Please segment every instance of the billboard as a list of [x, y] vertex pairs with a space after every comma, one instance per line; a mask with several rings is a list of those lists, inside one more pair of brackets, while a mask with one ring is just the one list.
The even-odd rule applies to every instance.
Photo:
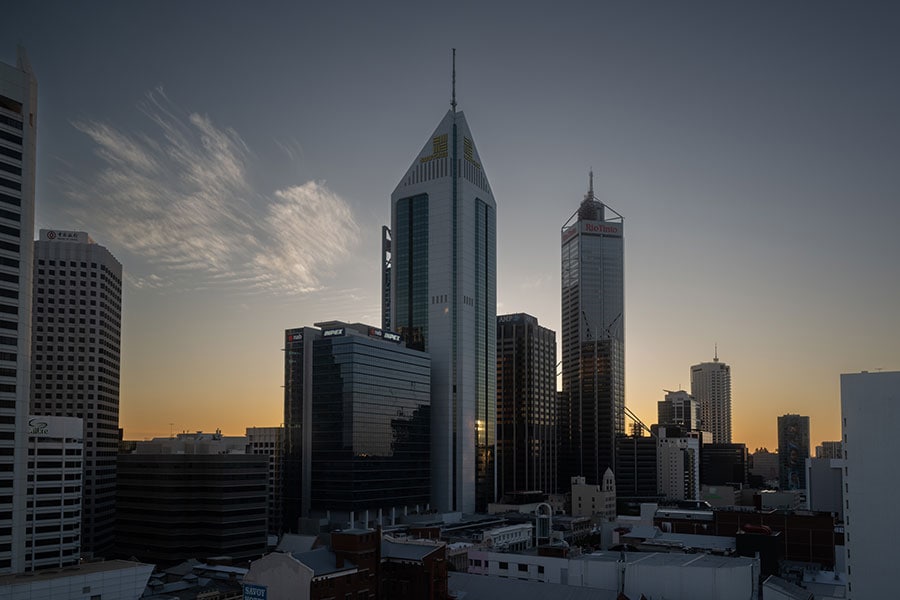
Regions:
[[243, 583], [243, 600], [267, 600], [267, 586], [248, 583]]
[[39, 233], [39, 240], [44, 241], [59, 242], [93, 243], [87, 232], [64, 230], [55, 230], [41, 229]]

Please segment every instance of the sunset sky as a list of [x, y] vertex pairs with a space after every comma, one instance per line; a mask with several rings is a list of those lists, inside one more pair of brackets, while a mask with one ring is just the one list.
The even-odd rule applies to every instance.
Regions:
[[596, 195], [626, 218], [626, 404], [649, 424], [666, 389], [690, 389], [689, 366], [718, 356], [732, 367], [734, 441], [776, 448], [776, 417], [789, 412], [810, 415], [813, 444], [839, 438], [839, 373], [900, 367], [900, 35], [900, 10], [892, 3], [806, 2], [413, 3], [407, 2], [87, 2], [17, 2], [4, 8], [0, 29], [0, 60], [14, 64], [16, 43], [24, 44], [39, 82], [36, 227], [86, 230], [124, 265], [121, 418], [128, 440], [201, 428], [239, 435], [247, 427], [282, 423], [282, 330], [332, 319], [379, 324], [380, 226], [390, 221], [390, 193], [447, 109], [450, 101], [450, 48], [457, 47], [457, 99], [467, 118], [498, 204], [498, 314], [526, 311], [557, 332], [560, 324], [560, 228], [579, 205], [593, 168]]

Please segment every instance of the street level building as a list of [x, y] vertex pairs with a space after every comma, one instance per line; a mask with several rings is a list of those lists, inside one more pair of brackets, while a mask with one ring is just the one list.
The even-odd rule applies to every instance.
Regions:
[[625, 326], [624, 301], [623, 217], [594, 196], [592, 172], [588, 191], [579, 207], [561, 229], [562, 369], [562, 402], [560, 408], [560, 450], [558, 474], [561, 489], [565, 489], [573, 476], [583, 476], [590, 485], [600, 483], [607, 468], [615, 469], [616, 436], [625, 434], [624, 393], [624, 336]]
[[496, 398], [496, 202], [464, 113], [456, 111], [455, 90], [450, 108], [420, 151], [391, 195], [391, 257], [383, 256], [385, 273], [390, 272], [390, 324], [409, 347], [424, 350], [431, 355], [431, 500], [437, 510], [470, 513], [486, 510], [487, 504], [496, 500], [495, 478]]
[[157, 564], [171, 564], [194, 558], [202, 559], [225, 556], [235, 560], [247, 560], [261, 556], [266, 549], [267, 485], [269, 466], [268, 456], [246, 454], [247, 439], [242, 436], [224, 436], [199, 432], [137, 443], [135, 454], [118, 454], [118, 482], [116, 532], [116, 550], [118, 554]]
[[0, 491], [0, 512], [7, 514], [8, 524], [0, 528], [0, 574], [21, 572], [25, 569], [26, 473], [26, 426], [29, 413], [31, 362], [32, 273], [34, 217], [37, 104], [37, 81], [24, 52], [20, 47], [15, 65], [0, 63]]
[[106, 248], [94, 242], [86, 232], [42, 229], [39, 240], [34, 242], [34, 305], [33, 318], [31, 410], [35, 415], [76, 417], [84, 421], [85, 461], [84, 496], [82, 514], [82, 553], [105, 556], [112, 547], [114, 533], [116, 481], [116, 460], [118, 441], [122, 275], [122, 266]]
[[556, 349], [555, 332], [539, 325], [537, 319], [530, 315], [520, 313], [497, 316], [497, 480], [499, 498], [511, 492], [538, 491], [555, 494], [557, 453], [556, 436]]
[[900, 514], [895, 510], [885, 508], [885, 504], [897, 496], [898, 484], [887, 465], [900, 453], [900, 438], [897, 434], [897, 425], [900, 421], [900, 371], [890, 372], [866, 372], [841, 375], [841, 407], [845, 476], [844, 483], [845, 550], [848, 580], [847, 596], [850, 600], [876, 598], [887, 595], [896, 589], [896, 554], [891, 535], [885, 533], [900, 531]]
[[296, 531], [299, 518], [343, 515], [342, 520], [365, 519], [365, 510], [373, 520], [391, 509], [425, 510], [430, 500], [430, 356], [403, 344], [399, 334], [367, 325], [332, 321], [285, 331], [285, 416], [287, 445], [283, 494], [285, 529]]

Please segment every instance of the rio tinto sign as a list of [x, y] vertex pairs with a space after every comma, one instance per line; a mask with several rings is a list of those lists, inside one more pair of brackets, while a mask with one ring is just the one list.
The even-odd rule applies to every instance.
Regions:
[[622, 224], [602, 221], [580, 221], [581, 233], [591, 235], [622, 236]]

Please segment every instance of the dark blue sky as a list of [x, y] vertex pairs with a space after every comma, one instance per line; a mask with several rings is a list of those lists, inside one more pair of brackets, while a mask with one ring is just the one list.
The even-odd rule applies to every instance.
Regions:
[[[530, 312], [554, 330], [559, 326], [559, 227], [577, 207], [593, 167], [597, 194], [626, 217], [627, 404], [649, 422], [663, 390], [689, 385], [688, 366], [711, 357], [714, 342], [734, 371], [735, 437], [752, 445], [774, 445], [775, 417], [788, 411], [811, 415], [814, 442], [837, 437], [838, 372], [900, 366], [898, 195], [900, 181], [899, 11], [892, 3], [796, 2], [462, 4], [384, 3], [203, 3], [37, 2], [6, 7], [0, 27], [0, 60], [13, 61], [17, 40], [25, 45], [40, 84], [37, 225], [85, 229], [122, 259], [129, 277], [125, 308], [123, 410], [125, 433], [140, 436], [176, 429], [228, 429], [280, 423], [280, 330], [331, 318], [377, 322], [379, 226], [389, 220], [389, 194], [449, 105], [450, 47], [458, 48], [458, 105], [465, 111], [498, 202], [498, 312]], [[254, 421], [240, 408], [248, 397], [258, 400]]]

